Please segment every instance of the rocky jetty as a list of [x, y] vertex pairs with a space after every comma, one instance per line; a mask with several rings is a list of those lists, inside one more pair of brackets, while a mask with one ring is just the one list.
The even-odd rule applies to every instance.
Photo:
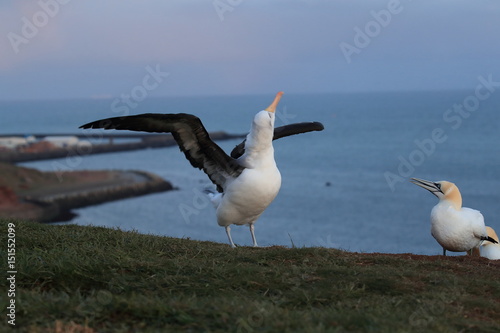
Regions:
[[63, 178], [51, 172], [43, 172], [33, 169], [15, 166], [10, 164], [0, 163], [0, 217], [30, 220], [41, 222], [57, 222], [70, 220], [74, 215], [70, 210], [116, 200], [158, 192], [171, 190], [175, 189], [170, 183], [153, 174], [141, 171], [121, 171], [115, 170], [93, 171], [78, 171], [66, 172]]

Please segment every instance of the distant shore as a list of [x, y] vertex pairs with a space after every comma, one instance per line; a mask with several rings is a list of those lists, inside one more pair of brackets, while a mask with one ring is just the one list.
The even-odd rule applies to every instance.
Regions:
[[[168, 147], [177, 145], [173, 137], [169, 134], [154, 135], [150, 134], [137, 135], [112, 135], [99, 133], [94, 136], [73, 135], [81, 139], [95, 139], [99, 137], [100, 141], [104, 140], [108, 143], [91, 144], [85, 140], [81, 141], [89, 144], [79, 146], [67, 147], [51, 147], [49, 149], [45, 146], [40, 149], [32, 149], [26, 150], [20, 149], [0, 150], [0, 162], [13, 163], [17, 163], [51, 159], [64, 158], [78, 155], [80, 156], [116, 152], [128, 151], [152, 148]], [[238, 135], [230, 134], [220, 131], [209, 133], [211, 140], [225, 140], [245, 137], [245, 135]], [[114, 139], [123, 139], [126, 138], [135, 139], [135, 141], [121, 143], [117, 143]]]
[[88, 206], [152, 193], [168, 191], [175, 189], [169, 182], [153, 174], [141, 171], [119, 170], [85, 171], [70, 171], [65, 173], [63, 177], [52, 172], [43, 172], [33, 169], [21, 167], [5, 163], [0, 163], [0, 217], [28, 220], [39, 222], [59, 222], [71, 220], [75, 215], [71, 210]]

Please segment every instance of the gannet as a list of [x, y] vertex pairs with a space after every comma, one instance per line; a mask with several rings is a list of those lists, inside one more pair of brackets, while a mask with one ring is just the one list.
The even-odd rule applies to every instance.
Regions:
[[253, 225], [278, 194], [281, 184], [281, 176], [274, 158], [273, 140], [283, 137], [306, 132], [323, 130], [323, 124], [316, 122], [310, 122], [286, 125], [275, 129], [275, 110], [284, 92], [279, 92], [270, 106], [256, 114], [251, 125], [251, 129], [244, 142], [234, 148], [230, 157], [211, 140], [208, 133], [199, 118], [190, 114], [144, 114], [104, 119], [82, 125], [80, 128], [97, 128], [138, 131], [171, 133], [182, 151], [193, 167], [202, 169], [216, 186], [218, 193], [210, 195], [212, 202], [216, 208], [216, 216], [219, 225], [224, 227], [231, 247], [235, 247], [230, 231], [230, 225], [249, 225], [252, 238], [253, 246], [258, 246]]
[[431, 211], [431, 234], [443, 248], [443, 255], [446, 255], [446, 250], [454, 252], [464, 252], [469, 251], [476, 247], [484, 240], [488, 240], [497, 243], [496, 241], [487, 235], [486, 229], [483, 216], [479, 211], [473, 209], [462, 207], [462, 198], [458, 187], [453, 183], [446, 181], [442, 181], [434, 182], [415, 178], [411, 178], [411, 182], [429, 191], [438, 197], [440, 201]]
[[[485, 239], [479, 246], [473, 249], [473, 255], [479, 256], [487, 258], [491, 260], [500, 260], [500, 244], [496, 243], [496, 244], [491, 242]], [[498, 242], [499, 238], [493, 228], [486, 226], [487, 233], [489, 237], [490, 237]]]

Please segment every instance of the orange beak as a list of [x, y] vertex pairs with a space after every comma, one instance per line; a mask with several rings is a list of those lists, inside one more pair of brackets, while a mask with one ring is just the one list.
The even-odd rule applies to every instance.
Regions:
[[274, 113], [279, 102], [283, 94], [283, 92], [278, 92], [274, 100], [271, 104], [271, 105], [266, 108], [265, 111], [272, 112]]

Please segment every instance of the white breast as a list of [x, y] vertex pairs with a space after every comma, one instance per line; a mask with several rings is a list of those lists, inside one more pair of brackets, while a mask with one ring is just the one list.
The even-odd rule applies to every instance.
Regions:
[[450, 251], [459, 252], [465, 252], [479, 245], [481, 241], [480, 237], [486, 235], [486, 230], [484, 224], [484, 219], [482, 215], [479, 211], [467, 208], [457, 210], [444, 200], [434, 207], [431, 213], [431, 233], [441, 246]]
[[281, 176], [279, 171], [275, 165], [273, 167], [258, 169], [246, 169], [233, 181], [228, 185], [220, 203], [217, 209], [217, 217], [219, 225], [224, 226], [232, 224], [236, 224], [240, 225], [252, 223], [258, 218], [274, 199], [278, 193], [281, 185]]

